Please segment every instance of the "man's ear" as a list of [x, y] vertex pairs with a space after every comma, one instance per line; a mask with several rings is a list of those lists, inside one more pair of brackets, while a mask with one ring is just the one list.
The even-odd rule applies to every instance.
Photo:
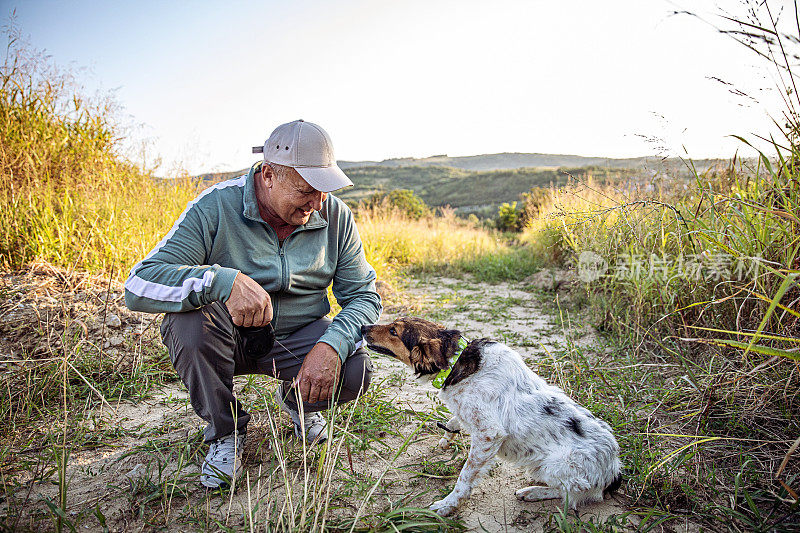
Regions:
[[261, 171], [262, 177], [267, 188], [271, 188], [276, 178], [275, 174], [270, 165], [265, 162], [263, 162], [261, 166]]

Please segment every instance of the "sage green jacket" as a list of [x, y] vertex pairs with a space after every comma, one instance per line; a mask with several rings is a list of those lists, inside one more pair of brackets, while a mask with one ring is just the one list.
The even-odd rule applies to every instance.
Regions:
[[274, 314], [272, 321], [278, 340], [331, 312], [326, 289], [332, 284], [333, 294], [342, 308], [320, 340], [334, 347], [343, 361], [354, 351], [361, 337], [360, 326], [376, 322], [381, 312], [381, 300], [375, 289], [376, 273], [366, 260], [352, 212], [341, 200], [329, 194], [319, 212], [314, 212], [307, 223], [299, 227], [280, 244], [275, 230], [261, 218], [255, 198], [254, 176], [262, 163], [256, 163], [248, 174], [210, 187], [189, 203], [170, 231], [142, 262], [134, 266], [125, 284], [126, 305], [132, 310], [153, 313], [190, 311], [229, 297], [237, 273], [242, 272], [257, 281], [271, 296]]

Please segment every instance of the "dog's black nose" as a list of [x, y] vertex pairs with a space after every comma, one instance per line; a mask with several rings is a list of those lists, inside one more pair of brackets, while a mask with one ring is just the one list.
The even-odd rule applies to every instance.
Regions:
[[371, 326], [367, 325], [363, 325], [362, 324], [361, 329], [362, 336], [367, 334]]

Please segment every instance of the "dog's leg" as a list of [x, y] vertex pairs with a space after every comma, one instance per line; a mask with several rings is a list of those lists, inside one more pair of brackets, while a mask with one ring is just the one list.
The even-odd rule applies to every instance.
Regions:
[[529, 486], [518, 490], [514, 493], [518, 499], [523, 501], [530, 502], [551, 499], [561, 498], [562, 494], [561, 489], [545, 486]]
[[471, 493], [474, 484], [491, 464], [491, 460], [495, 457], [504, 439], [499, 431], [477, 432], [471, 436], [471, 445], [468, 457], [459, 475], [458, 479], [452, 492], [443, 499], [431, 504], [430, 509], [442, 516], [446, 516], [452, 513]]
[[452, 417], [444, 426], [445, 432], [443, 436], [438, 443], [437, 447], [443, 450], [447, 449], [451, 444], [457, 433], [459, 433], [461, 428], [460, 423], [457, 417]]
[[[570, 509], [575, 509], [583, 504], [595, 501], [602, 501], [602, 491], [593, 488], [586, 476], [587, 463], [584, 454], [568, 449], [562, 449], [557, 452], [552, 453], [540, 464], [538, 472], [542, 482], [548, 486], [558, 487], [564, 504], [568, 504]], [[595, 493], [600, 494], [598, 499]]]

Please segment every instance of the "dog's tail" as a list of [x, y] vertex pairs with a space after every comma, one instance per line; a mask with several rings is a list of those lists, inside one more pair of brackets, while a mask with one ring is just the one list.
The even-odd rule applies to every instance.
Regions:
[[611, 495], [618, 490], [621, 485], [623, 477], [621, 470], [605, 489], [604, 489], [603, 493], [606, 494]]

